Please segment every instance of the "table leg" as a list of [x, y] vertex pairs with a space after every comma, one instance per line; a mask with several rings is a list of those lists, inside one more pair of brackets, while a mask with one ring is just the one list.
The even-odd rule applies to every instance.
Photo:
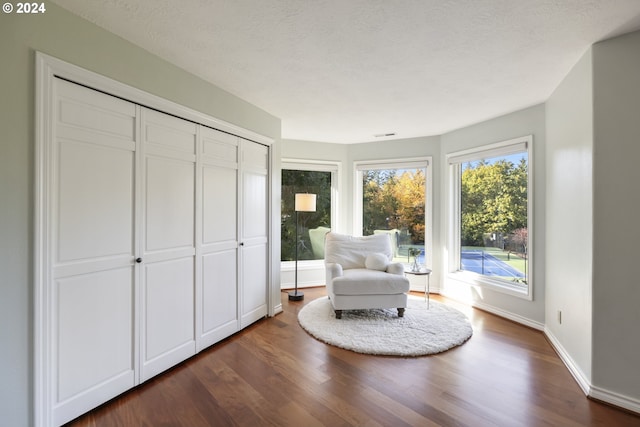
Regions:
[[427, 274], [427, 280], [425, 286], [425, 290], [428, 308], [429, 310], [430, 306], [430, 274]]

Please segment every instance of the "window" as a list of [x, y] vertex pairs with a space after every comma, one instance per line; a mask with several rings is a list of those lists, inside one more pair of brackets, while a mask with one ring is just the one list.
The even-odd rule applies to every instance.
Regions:
[[354, 223], [354, 229], [360, 231], [364, 236], [368, 235], [386, 233], [391, 235], [394, 260], [407, 263], [413, 262], [415, 258], [419, 266], [424, 267], [431, 264], [431, 254], [430, 203], [429, 198], [431, 182], [427, 159], [407, 161], [398, 160], [391, 162], [364, 162], [356, 163], [356, 203]]
[[531, 169], [530, 154], [532, 137], [528, 136], [449, 155], [448, 160], [450, 171], [450, 246], [449, 271], [458, 278], [474, 284], [493, 286], [507, 292], [530, 297], [531, 264]]
[[[336, 180], [338, 168], [337, 164], [325, 164], [284, 161], [282, 167], [281, 208], [281, 262], [295, 261], [296, 244], [298, 251], [298, 260], [324, 260], [324, 234], [335, 226], [335, 208]], [[296, 193], [311, 193], [317, 195], [315, 212], [298, 212], [298, 227], [296, 236], [296, 214], [294, 207]]]

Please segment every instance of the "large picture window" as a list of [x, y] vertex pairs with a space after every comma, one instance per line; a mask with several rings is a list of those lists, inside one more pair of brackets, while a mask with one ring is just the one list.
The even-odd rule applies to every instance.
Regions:
[[430, 222], [430, 189], [431, 183], [429, 178], [428, 159], [422, 160], [398, 160], [391, 162], [368, 162], [356, 163], [356, 215], [354, 219], [355, 229], [361, 231], [362, 235], [389, 234], [391, 238], [393, 253], [395, 261], [409, 263], [415, 262], [421, 267], [431, 266], [431, 231], [429, 226]]
[[[296, 245], [298, 252], [298, 260], [324, 260], [324, 235], [334, 226], [335, 218], [335, 186], [337, 166], [321, 164], [283, 162], [282, 169], [281, 208], [281, 262], [295, 261]], [[315, 212], [304, 212], [298, 214], [298, 229], [296, 235], [295, 204], [295, 193], [311, 193], [317, 195]]]
[[499, 287], [508, 291], [530, 296], [531, 270], [531, 200], [531, 164], [530, 160], [531, 136], [449, 155], [451, 211], [450, 246], [454, 249], [450, 253], [449, 270], [460, 278], [479, 284]]

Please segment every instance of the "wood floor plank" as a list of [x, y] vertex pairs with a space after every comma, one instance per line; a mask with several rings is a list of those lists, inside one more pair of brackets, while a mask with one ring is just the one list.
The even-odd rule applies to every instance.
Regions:
[[336, 426], [458, 426], [462, 427], [567, 426], [640, 427], [640, 417], [607, 405], [587, 399], [542, 333], [483, 311], [477, 310], [436, 295], [431, 298], [453, 306], [468, 314], [474, 329], [474, 335], [463, 345], [437, 355], [411, 358], [363, 355], [324, 344], [307, 334], [297, 323], [297, 312], [310, 301], [326, 294], [323, 288], [305, 290], [305, 301], [289, 302], [286, 293], [282, 294], [283, 312], [274, 318], [264, 319], [106, 404], [69, 423], [73, 427], [154, 426]]

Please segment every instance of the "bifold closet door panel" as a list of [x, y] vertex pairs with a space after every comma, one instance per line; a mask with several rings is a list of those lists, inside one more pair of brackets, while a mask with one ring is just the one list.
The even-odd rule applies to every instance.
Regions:
[[35, 292], [36, 352], [34, 360], [43, 369], [35, 374], [34, 392], [46, 423], [62, 425], [177, 364], [266, 315], [269, 278], [269, 147], [57, 78], [51, 77], [54, 82], [38, 105], [45, 111], [40, 121], [37, 142], [36, 208], [35, 272], [38, 278]]
[[237, 261], [238, 255], [238, 137], [206, 127], [200, 126], [201, 142], [201, 174], [202, 226], [201, 230], [202, 274], [200, 302], [201, 315], [196, 317], [201, 323], [199, 331], [198, 351], [225, 338], [239, 330]]
[[49, 249], [51, 269], [47, 283], [50, 299], [48, 311], [51, 334], [47, 351], [51, 358], [48, 373], [50, 383], [55, 385], [48, 393], [55, 423], [61, 424], [112, 398], [135, 385], [134, 342], [135, 338], [134, 301], [135, 289], [134, 240], [135, 154], [136, 105], [62, 80], [56, 79], [53, 112], [52, 163], [49, 182], [51, 198], [48, 216], [52, 229]]
[[195, 354], [195, 212], [196, 124], [154, 111], [141, 108], [143, 166], [142, 189], [142, 209], [143, 213], [141, 235], [142, 255], [141, 306], [141, 380], [145, 381], [170, 367]]
[[241, 310], [241, 324], [242, 328], [267, 315], [267, 297], [269, 272], [268, 265], [268, 244], [269, 240], [268, 219], [269, 150], [267, 146], [241, 139], [242, 200], [241, 247], [241, 280], [240, 284], [241, 298], [240, 304]]

